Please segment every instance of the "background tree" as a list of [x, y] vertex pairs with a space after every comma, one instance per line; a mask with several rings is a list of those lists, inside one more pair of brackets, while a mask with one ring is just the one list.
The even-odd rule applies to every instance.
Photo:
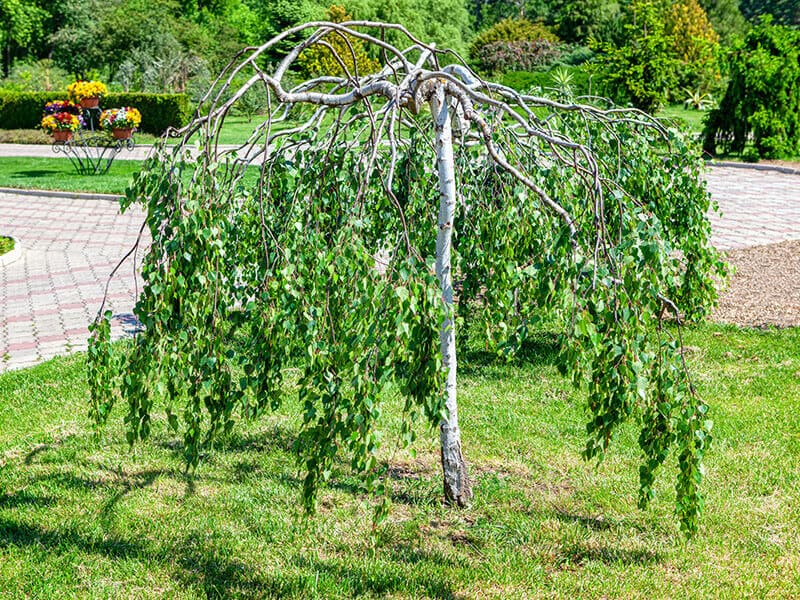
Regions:
[[612, 32], [615, 23], [621, 20], [619, 3], [611, 2], [604, 0], [571, 0], [561, 3], [555, 17], [559, 36], [564, 40], [571, 43], [587, 43], [590, 38], [601, 40], [610, 40], [616, 38]]
[[[337, 32], [333, 32], [309, 47], [300, 54], [298, 61], [299, 65], [304, 72], [313, 76], [325, 75], [342, 76], [349, 74], [356, 76], [374, 73], [379, 69], [379, 63], [367, 56], [362, 40], [351, 36], [347, 37]], [[326, 11], [326, 19], [335, 23], [342, 23], [352, 20], [343, 7], [334, 5]]]
[[714, 30], [719, 34], [721, 43], [727, 46], [733, 43], [738, 39], [744, 36], [747, 28], [747, 24], [745, 19], [739, 9], [739, 0], [701, 0], [700, 4], [706, 12]]
[[800, 30], [772, 24], [771, 17], [765, 17], [748, 32], [743, 44], [732, 54], [730, 65], [730, 77], [727, 89], [718, 109], [709, 114], [704, 131], [706, 151], [712, 154], [716, 152], [719, 137], [724, 152], [743, 152], [751, 132], [757, 156], [768, 158], [781, 158], [800, 155]]
[[777, 23], [785, 25], [800, 25], [800, 1], [796, 0], [740, 0], [740, 6], [742, 14], [749, 20], [753, 20], [760, 16], [771, 15]]
[[35, 2], [28, 0], [0, 0], [0, 43], [3, 53], [3, 75], [8, 77], [14, 59], [19, 56], [27, 55], [27, 47], [42, 37], [42, 27], [49, 14]]
[[[287, 386], [297, 391], [302, 423], [295, 449], [305, 474], [303, 498], [311, 510], [318, 486], [346, 463], [375, 490], [386, 484], [379, 455], [381, 414], [388, 397], [399, 396], [405, 405], [399, 438], [410, 444], [418, 419], [440, 427], [445, 497], [451, 504], [468, 504], [472, 493], [461, 447], [456, 395], [456, 314], [470, 322], [499, 353], [512, 353], [523, 343], [537, 315], [545, 314], [563, 327], [561, 365], [588, 394], [587, 458], [602, 458], [621, 422], [634, 418], [641, 428], [640, 503], [652, 498], [654, 474], [675, 447], [678, 456], [677, 513], [686, 532], [696, 531], [702, 459], [711, 426], [687, 376], [679, 342], [662, 326], [665, 313], [701, 315], [715, 296], [712, 276], [722, 268], [708, 242], [709, 197], [700, 178], [702, 162], [681, 137], [639, 112], [558, 103], [483, 81], [466, 67], [438, 63], [453, 54], [418, 41], [399, 25], [305, 23], [255, 49], [221, 76], [176, 146], [161, 144], [140, 174], [125, 204], [143, 202], [152, 243], [141, 270], [145, 285], [134, 310], [144, 326], [131, 346], [110, 346], [108, 314], [95, 325], [89, 352], [93, 416], [102, 423], [119, 396], [126, 400], [129, 441], [148, 437], [155, 403], [164, 403], [169, 425], [183, 433], [188, 464], [196, 466], [205, 448], [243, 419], [283, 403]], [[380, 72], [362, 78], [321, 76], [285, 89], [286, 75], [301, 53], [334, 31], [363, 40], [383, 55]], [[274, 111], [238, 151], [219, 154], [216, 136], [240, 95], [261, 88]], [[261, 70], [258, 57], [297, 32], [308, 34], [274, 69]], [[383, 41], [385, 30], [404, 35], [409, 45], [402, 50]], [[188, 146], [199, 132], [202, 142], [197, 162], [187, 162]], [[231, 93], [228, 82], [247, 73], [246, 83]]]
[[670, 39], [672, 54], [677, 57], [680, 63], [678, 70], [678, 85], [686, 89], [708, 92], [716, 89], [721, 84], [721, 75], [718, 63], [718, 56], [720, 52], [719, 37], [713, 28], [706, 13], [697, 0], [682, 0], [673, 4], [666, 13], [666, 27], [665, 32]]
[[626, 14], [625, 34], [622, 43], [596, 42], [592, 45], [598, 52], [593, 68], [602, 78], [603, 93], [621, 103], [629, 103], [636, 107], [652, 113], [667, 101], [670, 90], [675, 89], [678, 79], [679, 60], [673, 55], [673, 43], [666, 31], [664, 15], [660, 6], [651, 0], [634, 0]]
[[[347, 0], [342, 3], [350, 14], [359, 19], [403, 24], [409, 32], [417, 38], [429, 40], [441, 46], [450, 48], [460, 53], [466, 53], [472, 34], [470, 17], [464, 0]], [[386, 32], [389, 40], [396, 43], [404, 43], [400, 36], [393, 31]]]

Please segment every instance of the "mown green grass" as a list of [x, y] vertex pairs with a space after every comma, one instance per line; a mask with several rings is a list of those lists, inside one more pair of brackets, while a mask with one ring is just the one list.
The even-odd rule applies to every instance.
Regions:
[[[371, 504], [345, 473], [321, 491], [318, 514], [306, 522], [298, 506], [300, 482], [290, 447], [298, 425], [290, 388], [284, 409], [241, 428], [209, 456], [194, 476], [184, 473], [179, 442], [157, 421], [152, 441], [129, 450], [124, 440], [121, 408], [97, 442], [85, 417], [87, 396], [83, 355], [55, 360], [32, 369], [0, 375], [0, 597], [69, 598], [538, 598], [686, 598], [799, 597], [800, 579], [800, 330], [762, 331], [706, 326], [687, 332], [688, 359], [715, 421], [713, 448], [707, 459], [707, 506], [697, 538], [685, 542], [672, 517], [674, 465], [665, 468], [655, 503], [647, 513], [635, 509], [638, 455], [634, 428], [624, 428], [605, 462], [596, 467], [579, 459], [584, 430], [580, 396], [555, 372], [552, 340], [543, 334], [522, 362], [506, 365], [463, 352], [459, 388], [465, 452], [475, 484], [476, 500], [469, 510], [453, 510], [442, 507], [435, 432], [422, 432], [415, 458], [387, 443], [384, 458], [391, 466], [394, 507], [387, 521], [371, 535]], [[385, 427], [395, 426], [397, 403], [390, 401]]]
[[68, 159], [64, 158], [14, 157], [0, 157], [0, 187], [8, 187], [24, 189], [35, 189], [118, 194], [123, 194], [133, 175], [139, 171], [142, 165], [141, 161], [123, 160], [115, 160], [107, 173], [96, 175], [79, 175]]
[[674, 121], [683, 127], [692, 134], [700, 135], [703, 130], [703, 121], [708, 112], [699, 110], [689, 109], [680, 104], [666, 106], [661, 109], [656, 116]]

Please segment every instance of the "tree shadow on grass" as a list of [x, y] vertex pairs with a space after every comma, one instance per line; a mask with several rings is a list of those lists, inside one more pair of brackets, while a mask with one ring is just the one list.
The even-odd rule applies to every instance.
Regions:
[[65, 174], [61, 171], [50, 169], [36, 169], [32, 170], [18, 171], [13, 174], [14, 177], [19, 178], [51, 177], [56, 176], [62, 176]]
[[[508, 364], [516, 366], [524, 365], [549, 366], [557, 364], [560, 347], [557, 334], [553, 332], [534, 332], [526, 339]], [[481, 369], [489, 366], [506, 364], [503, 358], [494, 352], [467, 346], [461, 352], [460, 356], [459, 371], [465, 374], [475, 374], [482, 373]]]
[[608, 566], [619, 565], [631, 566], [636, 565], [641, 566], [661, 562], [662, 558], [659, 553], [643, 549], [629, 549], [606, 546], [595, 546], [587, 544], [578, 543], [567, 546], [560, 551], [557, 561], [562, 564], [584, 565], [590, 562], [600, 562]]
[[[173, 580], [189, 589], [199, 589], [206, 598], [303, 598], [316, 593], [320, 575], [327, 579], [327, 586], [341, 592], [343, 586], [354, 596], [367, 595], [371, 596], [418, 590], [433, 598], [453, 598], [451, 583], [444, 575], [430, 572], [442, 568], [436, 556], [420, 551], [416, 561], [407, 561], [407, 554], [399, 555], [390, 547], [381, 557], [391, 562], [400, 562], [407, 567], [377, 569], [366, 561], [361, 564], [346, 564], [337, 559], [327, 560], [308, 559], [298, 553], [289, 558], [293, 567], [259, 572], [257, 560], [250, 564], [232, 555], [229, 548], [221, 548], [209, 543], [207, 536], [197, 532], [190, 533], [174, 544], [163, 547], [106, 532], [87, 534], [64, 524], [53, 530], [37, 524], [22, 523], [0, 516], [0, 550], [12, 547], [41, 549], [48, 554], [70, 554], [79, 553], [102, 556], [112, 560], [134, 559], [158, 564], [171, 572]], [[428, 564], [427, 573], [418, 572], [413, 565]]]
[[603, 531], [610, 530], [614, 525], [614, 523], [598, 517], [589, 517], [582, 515], [570, 513], [556, 509], [556, 518], [560, 521], [569, 524], [574, 523], [579, 524], [589, 529], [596, 531]]
[[100, 554], [115, 559], [123, 559], [135, 556], [143, 556], [146, 552], [145, 547], [138, 543], [105, 533], [101, 536], [88, 536], [81, 533], [69, 526], [63, 524], [54, 530], [48, 529], [39, 525], [24, 523], [0, 516], [0, 549], [7, 548], [11, 546], [41, 548], [47, 551], [58, 551], [71, 552], [75, 550], [88, 553]]
[[39, 508], [52, 505], [56, 502], [52, 497], [46, 496], [38, 496], [22, 490], [17, 492], [7, 493], [0, 496], [0, 510], [7, 509], [12, 509], [22, 507], [26, 507]]
[[[273, 424], [263, 430], [255, 432], [235, 430], [230, 434], [215, 441], [211, 450], [218, 453], [281, 452], [291, 452], [298, 433], [281, 424]], [[179, 437], [157, 441], [156, 446], [183, 454], [184, 449], [184, 443]]]
[[[301, 559], [297, 561], [297, 565], [312, 572], [324, 574], [332, 580], [342, 583], [353, 596], [369, 595], [369, 597], [390, 595], [394, 592], [404, 592], [415, 597], [420, 593], [427, 597], [447, 600], [455, 597], [451, 580], [435, 571], [440, 569], [439, 556], [420, 550], [416, 561], [410, 563], [411, 569], [403, 569], [377, 568], [376, 564], [377, 560], [364, 561], [360, 564], [345, 564], [340, 560], [329, 560]], [[388, 548], [385, 558], [395, 562], [398, 557], [394, 550]], [[377, 559], [383, 558], [380, 554]], [[423, 565], [431, 567], [426, 569]]]

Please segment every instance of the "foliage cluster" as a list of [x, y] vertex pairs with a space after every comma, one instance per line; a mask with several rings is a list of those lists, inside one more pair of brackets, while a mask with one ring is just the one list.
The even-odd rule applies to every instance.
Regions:
[[74, 77], [65, 70], [56, 65], [51, 58], [37, 60], [29, 59], [22, 59], [15, 62], [6, 78], [0, 80], [0, 85], [3, 90], [25, 92], [38, 91], [52, 91], [66, 88], [69, 83], [74, 81]]
[[586, 43], [591, 39], [611, 41], [620, 38], [619, 23], [622, 17], [620, 4], [603, 0], [568, 0], [561, 3], [554, 17], [559, 36], [564, 40], [571, 43]]
[[[40, 0], [4, 0], [0, 5], [0, 45], [3, 49], [3, 76], [14, 75], [2, 86], [32, 91], [47, 91], [58, 86], [36, 76], [44, 65], [41, 60], [47, 60], [47, 70], [82, 78], [103, 77], [112, 84], [112, 89], [137, 90], [156, 93], [185, 92], [198, 98], [209, 85], [211, 74], [218, 72], [242, 47], [260, 43], [282, 31], [303, 22], [322, 19], [331, 2], [327, 0], [277, 0], [273, 2], [250, 0], [109, 0], [65, 0], [56, 4]], [[466, 53], [468, 41], [473, 35], [466, 3], [462, 0], [424, 0], [412, 3], [389, 0], [351, 0], [344, 3], [346, 11], [357, 19], [403, 23], [414, 34]], [[273, 60], [294, 41], [289, 40], [267, 57]]]
[[767, 17], [754, 26], [730, 59], [730, 81], [719, 108], [709, 114], [704, 133], [706, 151], [714, 155], [720, 142], [724, 152], [743, 152], [751, 134], [756, 153], [763, 158], [781, 158], [800, 154], [800, 30], [775, 24]]
[[0, 256], [9, 252], [13, 250], [15, 245], [15, 242], [13, 238], [7, 237], [0, 235]]
[[591, 65], [602, 80], [604, 93], [618, 102], [630, 104], [645, 111], [652, 112], [666, 102], [670, 90], [677, 86], [677, 74], [678, 60], [672, 53], [673, 43], [666, 33], [666, 26], [661, 9], [651, 0], [634, 0], [625, 26], [625, 42], [619, 45], [608, 42], [595, 42], [594, 46], [598, 53], [597, 60]]
[[669, 100], [683, 100], [677, 96], [683, 89], [698, 90], [702, 94], [714, 92], [721, 82], [718, 37], [698, 0], [682, 0], [667, 7], [655, 0], [634, 0], [625, 13], [624, 36], [621, 43], [593, 41], [592, 45], [599, 53], [592, 68], [601, 80], [605, 93], [618, 102], [631, 104], [639, 108], [652, 112]]
[[530, 70], [533, 66], [542, 64], [558, 56], [557, 47], [559, 38], [540, 22], [532, 22], [523, 18], [506, 18], [477, 35], [470, 48], [470, 56], [482, 70], [489, 72], [494, 72], [510, 70]]
[[781, 24], [789, 26], [800, 26], [800, 4], [795, 0], [741, 0], [740, 5], [743, 15], [748, 19], [753, 20], [762, 15], [768, 15], [772, 17], [777, 24]]
[[524, 71], [530, 71], [536, 68], [553, 62], [560, 57], [559, 47], [553, 42], [541, 39], [532, 41], [524, 41], [496, 42], [480, 46], [473, 56], [475, 61], [480, 64], [482, 69], [488, 73], [500, 73]]
[[[190, 102], [188, 96], [180, 94], [112, 93], [106, 97], [106, 103], [121, 106], [135, 106], [147, 116], [142, 128], [145, 132], [160, 135], [169, 127], [178, 128], [188, 123], [191, 113]], [[16, 92], [0, 91], [0, 122], [7, 129], [33, 129], [39, 124], [41, 117], [42, 105], [50, 101], [59, 100], [66, 100], [66, 94], [59, 92]]]
[[682, 0], [673, 4], [666, 14], [666, 28], [665, 33], [671, 40], [671, 53], [678, 58], [678, 86], [708, 93], [718, 88], [721, 78], [719, 59], [719, 36], [713, 28], [707, 14], [697, 0]]
[[[347, 74], [357, 77], [376, 72], [379, 68], [378, 61], [368, 56], [365, 49], [363, 41], [351, 35], [332, 32], [321, 39], [319, 43], [314, 44], [305, 50], [299, 58], [300, 66], [305, 73], [312, 76], [328, 75], [333, 76], [341, 76]], [[342, 23], [353, 19], [342, 6], [333, 5], [326, 12], [325, 19], [335, 23]]]

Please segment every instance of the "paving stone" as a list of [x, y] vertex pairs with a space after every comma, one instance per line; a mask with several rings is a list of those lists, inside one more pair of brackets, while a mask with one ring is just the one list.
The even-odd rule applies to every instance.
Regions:
[[[22, 249], [21, 258], [7, 265], [0, 264], [0, 372], [27, 366], [86, 347], [88, 332], [87, 327], [98, 311], [104, 292], [108, 275], [133, 244], [143, 219], [142, 212], [134, 208], [121, 215], [117, 203], [104, 200], [68, 199], [10, 194], [0, 194], [0, 232], [14, 236]], [[130, 312], [135, 301], [133, 268], [126, 268], [118, 273], [119, 280], [109, 289], [116, 310]], [[112, 326], [112, 335], [116, 338], [129, 334], [122, 325]]]

